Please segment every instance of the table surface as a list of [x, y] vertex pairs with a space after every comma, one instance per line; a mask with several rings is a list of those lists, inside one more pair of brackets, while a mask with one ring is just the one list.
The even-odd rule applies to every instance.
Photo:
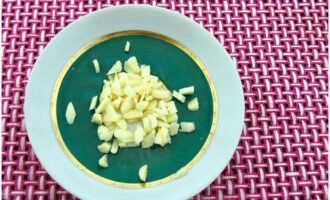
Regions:
[[93, 11], [110, 6], [131, 3], [146, 3], [176, 11], [193, 19], [212, 33], [227, 50], [236, 64], [243, 85], [246, 111], [242, 136], [237, 149], [227, 167], [207, 189], [192, 198], [200, 199], [328, 199], [328, 109], [327, 105], [328, 85], [328, 41], [327, 37], [328, 27], [328, 2], [324, 0], [293, 0], [245, 1], [233, 0], [215, 1], [190, 0], [186, 1], [178, 0], [127, 0], [81, 1], [68, 0], [48, 1], [36, 0], [4, 0], [2, 10], [2, 43], [3, 47], [2, 74], [2, 199], [77, 199], [63, 189], [45, 172], [35, 155], [30, 145], [25, 126], [23, 109], [25, 88], [34, 63], [42, 50], [55, 35], [73, 21]]

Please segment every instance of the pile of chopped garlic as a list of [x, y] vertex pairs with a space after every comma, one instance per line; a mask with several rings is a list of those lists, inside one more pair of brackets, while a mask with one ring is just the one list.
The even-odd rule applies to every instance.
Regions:
[[[98, 151], [104, 154], [99, 160], [99, 166], [104, 168], [108, 167], [108, 153], [116, 154], [119, 147], [124, 148], [141, 146], [143, 148], [149, 148], [155, 144], [157, 145], [164, 146], [171, 143], [171, 136], [176, 135], [179, 131], [189, 133], [195, 131], [195, 126], [194, 122], [184, 122], [178, 123], [178, 111], [172, 97], [184, 104], [186, 99], [185, 95], [190, 95], [194, 93], [194, 86], [185, 87], [171, 93], [164, 84], [158, 77], [151, 74], [150, 66], [146, 65], [139, 65], [135, 56], [131, 56], [123, 65], [120, 61], [116, 61], [112, 68], [107, 73], [109, 80], [104, 80], [103, 88], [99, 96], [94, 96], [91, 101], [89, 110], [95, 110], [92, 118], [92, 122], [98, 125], [97, 134], [99, 139], [104, 142], [97, 146]], [[69, 102], [66, 112], [66, 119], [69, 124], [73, 124], [76, 114], [72, 102]], [[198, 98], [194, 97], [187, 105], [188, 110], [193, 111], [198, 111], [199, 107]], [[144, 164], [139, 171], [139, 177], [141, 181], [146, 182], [148, 164]], [[96, 73], [100, 73], [100, 66], [97, 60], [94, 58], [93, 63]], [[125, 46], [125, 52], [129, 51], [130, 44], [128, 41]]]

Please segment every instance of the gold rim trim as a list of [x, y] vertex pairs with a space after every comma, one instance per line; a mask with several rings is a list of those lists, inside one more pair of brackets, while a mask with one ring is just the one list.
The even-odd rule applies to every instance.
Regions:
[[155, 186], [164, 183], [168, 182], [176, 178], [174, 173], [164, 178], [154, 181], [143, 183], [129, 183], [114, 181], [103, 177], [93, 172], [80, 163], [71, 153], [64, 142], [59, 129], [56, 111], [57, 100], [59, 89], [61, 85], [62, 81], [66, 74], [69, 69], [76, 60], [85, 52], [97, 44], [109, 39], [112, 39], [118, 37], [132, 35], [143, 35], [155, 38], [160, 39], [171, 44], [175, 46], [181, 50], [191, 58], [198, 66], [202, 71], [207, 80], [210, 88], [213, 101], [213, 117], [210, 131], [206, 140], [204, 144], [200, 150], [192, 160], [187, 164], [183, 168], [188, 171], [200, 158], [210, 143], [215, 133], [215, 130], [218, 117], [218, 108], [216, 91], [212, 80], [207, 70], [203, 64], [193, 53], [180, 43], [174, 40], [163, 35], [151, 32], [135, 30], [130, 31], [126, 31], [118, 32], [106, 35], [98, 38], [92, 41], [80, 49], [74, 55], [65, 65], [61, 71], [55, 83], [54, 88], [52, 93], [51, 104], [51, 119], [56, 137], [65, 153], [73, 163], [78, 168], [93, 178], [101, 182], [115, 186], [126, 188], [142, 188]]

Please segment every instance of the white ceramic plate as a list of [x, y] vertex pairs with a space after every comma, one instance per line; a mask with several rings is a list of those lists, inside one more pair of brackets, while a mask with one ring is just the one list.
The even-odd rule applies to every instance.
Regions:
[[[37, 61], [29, 78], [29, 82], [26, 89], [26, 98], [24, 106], [26, 124], [30, 141], [38, 158], [48, 173], [62, 186], [74, 195], [83, 199], [107, 199], [111, 198], [120, 199], [186, 199], [198, 193], [210, 184], [224, 169], [232, 156], [235, 150], [240, 137], [243, 125], [244, 103], [243, 92], [240, 80], [235, 65], [226, 51], [216, 39], [207, 31], [195, 22], [184, 16], [168, 10], [149, 6], [141, 6], [131, 5], [113, 7], [94, 12], [75, 21], [63, 30], [48, 44]], [[219, 115], [215, 135], [207, 149], [198, 162], [191, 168], [186, 176], [157, 186], [140, 189], [128, 189], [116, 187], [95, 180], [77, 168], [69, 159], [61, 148], [54, 133], [50, 117], [51, 97], [55, 81], [62, 68], [73, 55], [83, 46], [98, 37], [112, 33], [127, 30], [141, 30], [159, 33], [177, 41], [192, 51], [202, 62], [206, 67], [210, 74], [215, 86], [218, 99]]]

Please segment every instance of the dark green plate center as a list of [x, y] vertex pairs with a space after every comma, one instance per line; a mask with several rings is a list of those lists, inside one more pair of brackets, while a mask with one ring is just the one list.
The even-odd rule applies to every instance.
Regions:
[[[58, 137], [67, 153], [76, 165], [89, 174], [101, 180], [107, 180], [111, 183], [123, 186], [140, 183], [138, 176], [138, 168], [144, 164], [148, 164], [149, 168], [147, 182], [153, 182], [163, 180], [190, 163], [197, 160], [198, 155], [201, 151], [209, 136], [216, 111], [213, 104], [214, 93], [212, 96], [210, 83], [207, 78], [207, 72], [203, 72], [201, 64], [174, 41], [162, 36], [145, 33], [126, 32], [115, 36], [111, 35], [98, 39], [87, 47], [82, 48], [72, 60], [67, 63], [67, 70], [62, 71], [63, 77], [56, 80], [59, 87], [54, 89], [55, 107], [55, 130], [57, 126]], [[194, 121], [197, 129], [191, 133], [180, 133], [172, 138], [172, 143], [163, 147], [156, 145], [149, 149], [143, 149], [139, 147], [119, 149], [116, 155], [109, 154], [109, 167], [105, 169], [98, 167], [98, 159], [103, 155], [95, 148], [101, 143], [97, 136], [97, 126], [90, 121], [94, 112], [88, 110], [92, 97], [100, 94], [106, 74], [113, 64], [118, 60], [123, 62], [132, 56], [136, 56], [140, 64], [146, 64], [151, 66], [151, 73], [159, 77], [170, 91], [176, 90], [188, 86], [195, 86], [195, 94], [187, 96], [185, 104], [175, 101], [178, 111], [179, 121]], [[73, 125], [68, 125], [65, 116], [66, 106], [71, 101], [74, 105], [77, 115]], [[198, 97], [200, 105], [199, 111], [193, 113], [187, 109], [187, 104], [193, 97]], [[101, 73], [96, 74], [91, 60], [97, 59], [101, 68]], [[131, 47], [128, 53], [123, 52], [126, 41], [130, 41]]]

